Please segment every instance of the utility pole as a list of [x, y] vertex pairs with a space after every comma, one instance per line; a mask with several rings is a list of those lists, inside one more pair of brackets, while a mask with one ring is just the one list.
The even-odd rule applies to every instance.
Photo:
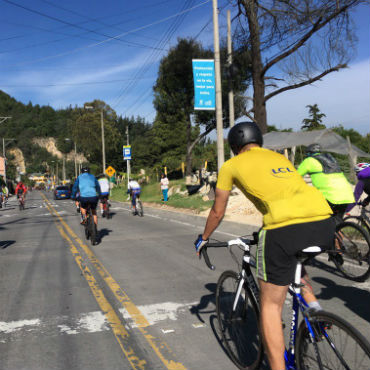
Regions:
[[77, 157], [76, 159], [77, 155], [77, 145], [75, 140], [74, 142], [74, 159], [75, 173], [75, 177], [76, 179], [78, 175], [77, 174]]
[[56, 166], [56, 185], [58, 185], [59, 181], [59, 168], [58, 163], [59, 163], [57, 159]]
[[227, 49], [228, 57], [227, 59], [229, 71], [229, 91], [228, 95], [229, 107], [229, 121], [230, 127], [231, 129], [234, 125], [234, 116], [235, 118], [234, 109], [234, 97], [232, 83], [232, 75], [233, 77], [232, 66], [233, 61], [232, 58], [232, 48], [231, 27], [231, 19], [230, 10], [228, 10], [227, 13]]
[[[130, 174], [130, 160], [127, 160], [127, 188], [128, 186]], [[126, 131], [127, 139], [127, 143], [128, 147], [130, 145], [129, 142], [129, 125], [127, 122]]]
[[217, 140], [217, 149], [218, 171], [224, 162], [224, 144], [223, 129], [222, 106], [222, 98], [221, 83], [220, 60], [219, 33], [218, 12], [217, 0], [213, 0], [213, 12], [214, 34], [214, 46], [215, 68], [215, 73], [216, 95], [216, 118]]
[[105, 150], [105, 146], [104, 129], [104, 125], [103, 108], [101, 111], [101, 126], [102, 144], [102, 159], [103, 173], [105, 173], [106, 165]]
[[[6, 177], [6, 165], [5, 148], [5, 138], [3, 138], [3, 153], [4, 169], [4, 179], [5, 185], [7, 180]], [[8, 116], [6, 117], [0, 117], [0, 123], [2, 123], [6, 121], [7, 119], [11, 119], [13, 117]]]
[[65, 156], [63, 153], [63, 166], [62, 170], [63, 182], [63, 186], [65, 183], [66, 178], [65, 165]]

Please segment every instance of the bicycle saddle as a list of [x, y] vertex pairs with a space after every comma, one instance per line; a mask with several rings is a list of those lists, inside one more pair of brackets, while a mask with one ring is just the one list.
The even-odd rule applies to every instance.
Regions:
[[296, 255], [298, 259], [303, 259], [312, 257], [317, 254], [321, 253], [323, 250], [321, 247], [317, 246], [310, 246], [312, 247], [308, 247], [298, 252]]

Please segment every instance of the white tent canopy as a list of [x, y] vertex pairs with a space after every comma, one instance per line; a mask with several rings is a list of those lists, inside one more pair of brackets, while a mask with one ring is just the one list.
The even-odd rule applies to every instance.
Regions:
[[302, 145], [307, 146], [314, 143], [322, 145], [323, 151], [332, 152], [339, 154], [349, 155], [363, 157], [370, 157], [370, 154], [365, 152], [353, 145], [349, 148], [349, 143], [343, 138], [341, 136], [330, 130], [313, 130], [315, 131], [303, 132], [269, 132], [263, 136], [264, 141], [263, 146], [266, 148], [276, 150], [280, 150]]

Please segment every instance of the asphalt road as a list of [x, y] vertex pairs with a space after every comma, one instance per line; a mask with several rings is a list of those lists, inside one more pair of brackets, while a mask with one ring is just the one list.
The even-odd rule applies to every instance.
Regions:
[[[28, 194], [25, 211], [19, 211], [14, 197], [6, 209], [0, 209], [0, 369], [171, 369], [214, 370], [237, 369], [225, 354], [219, 339], [215, 309], [215, 290], [218, 277], [224, 269], [236, 270], [237, 266], [226, 250], [211, 250], [210, 256], [217, 268], [213, 273], [194, 255], [193, 242], [204, 226], [205, 219], [197, 216], [145, 207], [143, 219], [131, 215], [126, 204], [112, 202], [113, 217], [109, 220], [99, 218], [100, 245], [92, 246], [86, 240], [73, 204], [70, 200], [54, 201], [50, 194], [35, 191]], [[322, 258], [309, 268], [315, 291], [324, 309], [334, 312], [347, 319], [369, 339], [370, 329], [370, 282], [354, 283], [342, 278], [331, 263]], [[233, 223], [224, 222], [214, 237], [222, 241], [253, 232], [256, 227]], [[284, 321], [289, 322], [289, 309], [284, 313]]]

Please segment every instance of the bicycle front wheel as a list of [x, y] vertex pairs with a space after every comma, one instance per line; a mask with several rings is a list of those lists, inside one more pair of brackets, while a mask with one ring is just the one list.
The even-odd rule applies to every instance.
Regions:
[[348, 323], [336, 315], [323, 311], [318, 311], [310, 314], [309, 321], [315, 333], [315, 337], [312, 342], [308, 329], [304, 320], [301, 323], [298, 330], [296, 344], [296, 362], [298, 370], [318, 370], [322, 369], [329, 370], [366, 370], [370, 369], [370, 346], [366, 339], [354, 328]]
[[352, 280], [359, 281], [364, 281], [370, 276], [370, 256], [369, 252], [370, 248], [370, 240], [368, 234], [362, 227], [351, 222], [343, 222], [336, 227], [335, 248], [341, 252], [332, 256], [333, 260], [337, 267], [342, 273], [346, 277]]
[[217, 316], [224, 346], [231, 359], [239, 369], [246, 370], [258, 369], [261, 363], [263, 354], [262, 341], [258, 326], [259, 320], [259, 313], [257, 305], [253, 297], [250, 296], [244, 286], [234, 309], [234, 304], [240, 279], [239, 275], [233, 271], [226, 271], [221, 274], [217, 284], [216, 295], [216, 304]]

